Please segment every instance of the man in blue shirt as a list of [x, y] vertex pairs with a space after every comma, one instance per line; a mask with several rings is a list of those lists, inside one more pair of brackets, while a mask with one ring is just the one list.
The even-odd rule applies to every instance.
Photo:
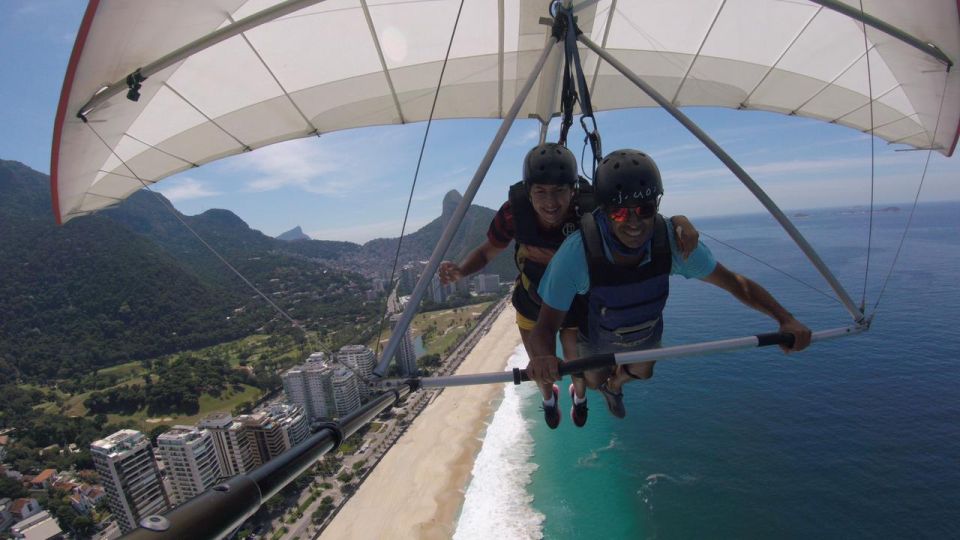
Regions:
[[[603, 159], [596, 172], [595, 195], [598, 207], [594, 213], [584, 216], [580, 231], [568, 236], [550, 262], [538, 288], [543, 304], [531, 337], [531, 358], [526, 371], [531, 379], [546, 384], [559, 379], [555, 335], [575, 295], [588, 293], [588, 316], [580, 329], [579, 348], [580, 356], [658, 347], [663, 331], [662, 313], [669, 293], [669, 275], [678, 274], [688, 278], [697, 278], [726, 290], [746, 305], [768, 315], [779, 323], [779, 331], [795, 335], [793, 348], [781, 347], [786, 352], [803, 350], [809, 343], [811, 332], [757, 283], [726, 268], [715, 260], [709, 249], [701, 242], [685, 260], [678, 251], [669, 221], [657, 213], [663, 189], [659, 171], [653, 160], [641, 151], [625, 149], [612, 152]], [[654, 362], [618, 366], [599, 387], [613, 416], [624, 418], [622, 386], [633, 379], [652, 378]]]

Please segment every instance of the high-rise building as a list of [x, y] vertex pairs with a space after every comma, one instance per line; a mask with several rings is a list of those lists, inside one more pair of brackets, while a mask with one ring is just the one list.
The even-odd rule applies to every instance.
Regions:
[[366, 399], [370, 397], [373, 391], [367, 381], [372, 380], [373, 371], [376, 366], [376, 358], [374, 352], [368, 347], [364, 345], [346, 345], [339, 350], [338, 355], [338, 360], [343, 364], [350, 367], [357, 375], [359, 380], [357, 382], [361, 399]]
[[499, 292], [499, 274], [480, 274], [477, 278], [477, 294], [494, 294]]
[[310, 426], [309, 419], [302, 407], [289, 405], [290, 404], [277, 403], [270, 406], [267, 411], [281, 426], [288, 445], [292, 447], [307, 439], [310, 434]]
[[342, 417], [359, 408], [361, 404], [357, 378], [350, 370], [342, 367], [335, 370], [332, 378], [335, 404], [338, 417]]
[[[351, 370], [335, 366], [325, 360], [310, 362], [292, 368], [281, 376], [285, 393], [289, 401], [303, 409], [310, 421], [344, 416], [360, 406], [359, 384], [357, 378]], [[355, 359], [372, 373], [373, 366], [367, 366], [369, 359]]]
[[276, 404], [265, 410], [257, 411], [252, 414], [239, 416], [237, 420], [242, 423], [253, 450], [255, 466], [258, 466], [276, 457], [307, 438], [310, 433], [306, 415], [300, 407], [283, 404]]
[[[401, 339], [395, 356], [401, 376], [415, 376], [418, 372], [416, 363], [417, 357], [413, 343], [409, 327], [408, 327]], [[399, 319], [399, 315], [392, 318], [395, 324]]]
[[399, 275], [399, 289], [409, 291], [414, 288], [419, 278], [421, 268], [418, 263], [408, 263], [401, 268]]
[[221, 472], [212, 435], [208, 432], [191, 426], [178, 425], [158, 437], [157, 446], [172, 488], [172, 497], [174, 504], [181, 504], [191, 499], [215, 484], [221, 476]]
[[309, 361], [304, 364], [290, 369], [281, 376], [284, 390], [289, 402], [299, 406], [304, 410], [310, 420], [325, 419], [333, 418], [336, 414], [336, 405], [333, 384], [333, 368], [324, 361]]
[[138, 527], [141, 519], [147, 516], [166, 512], [171, 507], [167, 495], [163, 489], [159, 472], [149, 438], [136, 430], [122, 430], [91, 444], [91, 456], [106, 492], [109, 506], [123, 533], [127, 533]]
[[464, 278], [457, 281], [454, 285], [454, 290], [457, 294], [465, 297], [469, 297], [470, 293], [470, 280]]
[[439, 276], [435, 275], [431, 278], [430, 285], [430, 292], [431, 298], [434, 302], [439, 304], [445, 302], [448, 296], [448, 287], [440, 283]]
[[211, 436], [221, 473], [221, 478], [228, 478], [248, 472], [255, 467], [253, 451], [243, 425], [228, 413], [220, 412], [211, 415], [205, 418], [199, 423], [198, 428], [207, 430]]

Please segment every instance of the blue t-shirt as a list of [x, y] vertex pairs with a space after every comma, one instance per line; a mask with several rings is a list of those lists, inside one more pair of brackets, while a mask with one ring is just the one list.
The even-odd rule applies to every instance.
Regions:
[[[581, 233], [577, 231], [566, 238], [551, 260], [539, 285], [538, 292], [544, 302], [552, 308], [562, 311], [568, 310], [576, 294], [586, 294], [590, 287], [589, 271]], [[680, 275], [686, 278], [703, 278], [712, 273], [716, 266], [716, 261], [711, 251], [701, 241], [685, 261], [677, 246], [672, 222], [668, 219], [668, 235], [672, 256], [671, 275]], [[608, 259], [612, 260], [608, 246], [604, 245]], [[647, 257], [640, 265], [650, 263], [649, 249]]]

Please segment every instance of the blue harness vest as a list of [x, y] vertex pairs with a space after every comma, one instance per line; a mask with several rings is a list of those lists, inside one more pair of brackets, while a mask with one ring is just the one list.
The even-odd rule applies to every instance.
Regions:
[[588, 297], [588, 315], [584, 324], [580, 326], [581, 337], [593, 353], [649, 348], [657, 345], [662, 337], [663, 329], [662, 315], [669, 293], [669, 278], [672, 262], [666, 222], [660, 214], [656, 216], [650, 250], [650, 262], [639, 266], [627, 267], [614, 264], [607, 259], [600, 230], [593, 215], [587, 213], [580, 222], [590, 279], [590, 289]]

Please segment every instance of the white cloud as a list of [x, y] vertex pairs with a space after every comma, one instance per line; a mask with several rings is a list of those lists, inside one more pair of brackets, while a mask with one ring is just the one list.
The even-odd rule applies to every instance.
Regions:
[[213, 190], [204, 184], [192, 178], [184, 177], [158, 185], [155, 189], [161, 193], [168, 199], [174, 202], [178, 202], [200, 198], [222, 195], [221, 193]]
[[662, 149], [653, 150], [648, 153], [658, 161], [667, 156], [673, 156], [676, 154], [684, 155], [693, 152], [701, 152], [704, 150], [704, 146], [698, 143], [694, 144], [686, 144], [676, 145]]
[[529, 148], [537, 144], [539, 140], [540, 124], [537, 123], [519, 132], [514, 136], [509, 138], [509, 147]]
[[416, 154], [409, 154], [410, 129], [404, 130], [400, 127], [384, 127], [377, 130], [362, 129], [335, 133], [318, 138], [299, 139], [276, 144], [241, 156], [231, 162], [231, 171], [249, 178], [244, 183], [244, 192], [262, 192], [288, 188], [298, 189], [308, 193], [337, 197], [342, 197], [366, 191], [376, 183], [379, 187], [395, 182], [397, 170], [406, 170], [409, 161], [415, 162]]
[[[755, 164], [742, 164], [743, 168], [757, 181], [764, 179], [771, 180], [792, 174], [846, 171], [853, 169], [860, 169], [869, 175], [870, 157], [859, 158], [800, 159], [777, 161]], [[723, 166], [697, 169], [664, 170], [664, 177], [668, 183], [681, 183], [708, 178], [733, 178], [733, 173]], [[891, 166], [908, 165], [912, 159], [898, 155], [877, 156], [875, 163], [879, 166]]]
[[234, 169], [252, 172], [254, 177], [246, 183], [246, 190], [255, 192], [270, 191], [286, 187], [298, 187], [306, 191], [316, 193], [333, 194], [343, 187], [339, 175], [345, 168], [342, 157], [315, 139], [300, 139], [266, 147], [254, 153], [244, 154], [232, 163]]

